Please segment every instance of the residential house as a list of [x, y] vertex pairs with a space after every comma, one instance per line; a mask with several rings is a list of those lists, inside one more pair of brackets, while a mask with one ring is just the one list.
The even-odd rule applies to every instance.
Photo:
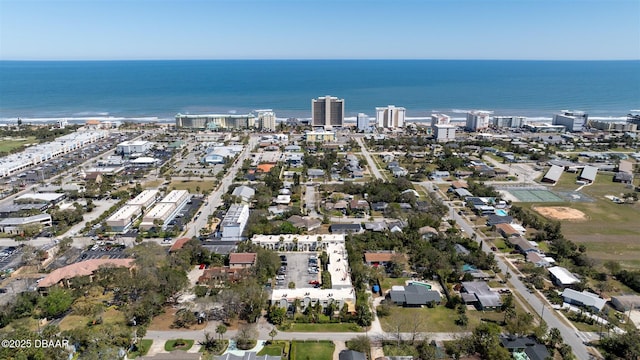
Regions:
[[438, 230], [430, 226], [425, 226], [418, 229], [419, 234], [420, 234], [423, 239], [429, 239], [438, 235]]
[[520, 236], [520, 232], [513, 228], [510, 224], [504, 223], [500, 223], [495, 225], [494, 225], [496, 230], [499, 234], [505, 238], [518, 237]]
[[329, 231], [333, 234], [341, 234], [354, 233], [358, 233], [362, 232], [362, 226], [359, 224], [331, 224], [329, 228]]
[[383, 232], [388, 229], [387, 224], [384, 222], [370, 222], [364, 224], [365, 230], [377, 232]]
[[242, 185], [237, 187], [233, 190], [232, 195], [238, 197], [244, 203], [249, 203], [251, 200], [255, 195], [255, 191], [254, 189], [250, 187], [245, 185]]
[[529, 241], [522, 237], [513, 237], [508, 239], [508, 240], [516, 249], [517, 250], [524, 255], [526, 255], [531, 252], [540, 252], [539, 248], [535, 245], [534, 246], [535, 242], [533, 243]]
[[65, 287], [69, 287], [73, 285], [72, 280], [79, 277], [88, 277], [91, 281], [94, 274], [98, 269], [106, 267], [122, 267], [131, 268], [135, 266], [135, 259], [90, 259], [59, 268], [51, 272], [38, 283], [38, 287], [41, 291], [56, 285], [59, 285]]
[[540, 267], [546, 267], [550, 266], [555, 263], [555, 260], [551, 257], [547, 257], [537, 252], [530, 252], [526, 253], [526, 257], [527, 261], [534, 264], [535, 266]]
[[470, 191], [465, 188], [457, 188], [453, 190], [454, 192], [459, 198], [464, 199], [468, 197], [472, 197], [473, 195]]
[[371, 204], [371, 209], [374, 211], [383, 211], [387, 209], [389, 205], [388, 203], [384, 202], [375, 202]]
[[460, 244], [455, 244], [454, 247], [454, 249], [458, 255], [462, 255], [465, 256], [470, 254], [470, 251], [464, 246]]
[[425, 286], [412, 284], [407, 286], [393, 286], [388, 296], [394, 304], [406, 307], [420, 307], [428, 304], [432, 302], [439, 304], [441, 300], [441, 296], [439, 292], [434, 290], [430, 290]]
[[248, 268], [253, 266], [256, 262], [257, 254], [255, 253], [230, 253], [229, 256], [229, 268], [233, 269], [238, 268]]
[[292, 215], [286, 220], [294, 226], [301, 229], [305, 229], [311, 231], [316, 229], [320, 227], [322, 223], [321, 220], [316, 219], [308, 217], [304, 217], [297, 215]]
[[365, 354], [364, 353], [352, 350], [342, 350], [339, 354], [338, 356], [339, 360], [367, 360], [367, 358]]
[[584, 290], [581, 292], [568, 288], [563, 290], [562, 295], [564, 302], [570, 304], [578, 306], [583, 306], [597, 312], [601, 311], [605, 305], [607, 301], [601, 298], [596, 294]]
[[366, 265], [374, 267], [385, 266], [392, 261], [393, 257], [397, 255], [391, 251], [382, 251], [380, 252], [365, 252], [364, 257]]
[[442, 179], [450, 177], [450, 172], [446, 171], [435, 171], [431, 173], [431, 178], [435, 180], [440, 179]]
[[307, 170], [307, 176], [310, 178], [320, 178], [325, 176], [325, 171], [322, 169], [317, 169], [311, 168]]
[[232, 269], [227, 266], [222, 266], [218, 267], [212, 267], [204, 270], [201, 276], [197, 279], [197, 284], [203, 285], [206, 284], [214, 286], [221, 286], [229, 282], [235, 282], [241, 279], [246, 270], [242, 268], [236, 268]]
[[513, 354], [514, 359], [542, 360], [546, 360], [552, 357], [545, 345], [539, 343], [532, 337], [519, 337], [502, 335], [500, 338], [501, 345]]
[[350, 201], [349, 206], [350, 210], [355, 213], [364, 214], [366, 215], [369, 211], [369, 204], [366, 200], [360, 199], [356, 200], [356, 199]]
[[502, 305], [502, 301], [499, 294], [491, 290], [486, 282], [482, 281], [475, 281], [471, 282], [462, 282], [463, 291], [461, 294], [463, 301], [467, 304], [473, 304], [480, 310], [494, 310], [499, 309]]
[[548, 270], [554, 283], [555, 284], [560, 287], [567, 287], [579, 283], [580, 279], [563, 267], [557, 266], [548, 268]]
[[172, 245], [169, 250], [170, 254], [172, 252], [175, 252], [181, 249], [187, 242], [191, 240], [191, 238], [185, 237], [186, 238], [181, 238], [176, 240]]
[[490, 214], [488, 217], [487, 222], [487, 226], [494, 226], [498, 224], [509, 224], [514, 221], [512, 216], [501, 216], [494, 214]]

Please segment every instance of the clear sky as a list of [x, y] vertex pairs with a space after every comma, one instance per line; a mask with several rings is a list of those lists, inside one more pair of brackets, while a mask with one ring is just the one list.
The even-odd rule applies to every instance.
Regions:
[[0, 59], [5, 60], [220, 59], [549, 59], [553, 60], [592, 59], [640, 59], [640, 0], [252, 0], [0, 0]]

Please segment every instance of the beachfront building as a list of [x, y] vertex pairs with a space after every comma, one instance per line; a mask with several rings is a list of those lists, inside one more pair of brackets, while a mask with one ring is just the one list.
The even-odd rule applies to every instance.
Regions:
[[553, 121], [553, 125], [560, 125], [565, 127], [566, 131], [575, 132], [582, 131], [585, 126], [586, 126], [588, 118], [588, 114], [581, 111], [572, 111], [564, 110], [557, 114], [554, 114]]
[[434, 113], [432, 114], [431, 115], [431, 124], [432, 126], [437, 125], [446, 125], [451, 123], [451, 120], [449, 116], [444, 114], [438, 113]]
[[4, 177], [11, 176], [32, 166], [37, 165], [65, 154], [82, 148], [90, 144], [105, 138], [108, 136], [108, 132], [103, 130], [96, 130], [92, 131], [79, 131], [63, 136], [57, 138], [51, 142], [30, 146], [23, 151], [0, 158], [0, 177]]
[[636, 132], [638, 128], [638, 125], [633, 123], [629, 123], [625, 121], [611, 121], [599, 120], [597, 121], [589, 121], [589, 127], [595, 129], [604, 131], [615, 132]]
[[241, 115], [231, 114], [215, 114], [189, 115], [177, 114], [175, 118], [176, 122], [176, 128], [192, 129], [197, 130], [239, 129], [250, 129], [255, 127], [256, 120], [256, 116], [250, 113]]
[[405, 122], [406, 110], [404, 107], [396, 107], [393, 105], [389, 105], [386, 107], [376, 107], [376, 122], [379, 128], [384, 128], [395, 129], [404, 127]]
[[269, 131], [271, 132], [276, 130], [276, 116], [274, 111], [270, 109], [262, 109], [254, 111], [257, 113], [257, 122], [260, 130], [265, 131]]
[[488, 128], [490, 123], [490, 112], [484, 111], [471, 111], [467, 113], [466, 120], [466, 129], [469, 131], [475, 132], [484, 130]]
[[222, 240], [240, 240], [246, 225], [249, 218], [249, 207], [245, 204], [232, 204], [223, 219], [220, 226], [222, 233]]
[[125, 141], [117, 145], [116, 149], [116, 153], [123, 155], [128, 155], [136, 153], [144, 154], [152, 148], [153, 143], [149, 141], [139, 140], [133, 141]]
[[527, 118], [520, 116], [494, 116], [492, 119], [492, 125], [497, 128], [518, 128], [522, 127], [526, 124]]
[[340, 99], [328, 95], [316, 99], [312, 99], [311, 106], [312, 104], [312, 126], [329, 128], [334, 127], [343, 127], [344, 119], [344, 112], [345, 104], [344, 99]]
[[365, 114], [360, 112], [357, 116], [357, 127], [358, 131], [366, 131], [369, 127], [369, 117]]
[[456, 126], [452, 124], [436, 124], [432, 126], [432, 132], [434, 139], [438, 142], [444, 142], [455, 141]]

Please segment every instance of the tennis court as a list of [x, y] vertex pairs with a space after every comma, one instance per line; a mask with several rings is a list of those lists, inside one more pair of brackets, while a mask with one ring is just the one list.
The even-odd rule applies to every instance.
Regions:
[[510, 189], [507, 191], [521, 202], [564, 202], [565, 200], [553, 193], [547, 190], [540, 190]]

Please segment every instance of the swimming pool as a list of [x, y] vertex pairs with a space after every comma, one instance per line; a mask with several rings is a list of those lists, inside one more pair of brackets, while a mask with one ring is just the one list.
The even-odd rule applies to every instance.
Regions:
[[507, 216], [507, 211], [503, 209], [496, 209], [495, 212], [496, 215], [501, 216]]
[[409, 281], [409, 285], [423, 286], [430, 290], [432, 287], [431, 285], [423, 282], [413, 281], [411, 281], [410, 283]]

